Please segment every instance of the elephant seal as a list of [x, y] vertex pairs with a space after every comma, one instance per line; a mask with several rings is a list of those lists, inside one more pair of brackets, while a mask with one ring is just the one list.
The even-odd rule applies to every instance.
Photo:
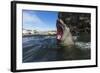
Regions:
[[70, 31], [70, 28], [62, 21], [64, 20], [58, 19], [57, 22], [56, 27], [57, 25], [57, 43], [62, 46], [64, 46], [69, 48], [74, 46], [74, 41], [72, 35]]

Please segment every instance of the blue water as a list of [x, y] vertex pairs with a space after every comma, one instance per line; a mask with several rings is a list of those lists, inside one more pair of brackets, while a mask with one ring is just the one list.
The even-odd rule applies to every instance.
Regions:
[[[40, 62], [49, 61], [53, 61], [68, 60], [75, 60], [86, 59], [90, 59], [90, 49], [81, 50], [81, 48], [76, 49], [70, 52], [65, 50], [66, 49], [60, 48], [58, 48], [56, 42], [57, 44], [56, 37], [57, 36], [31, 36], [29, 37], [23, 37], [23, 44], [22, 42], [23, 48], [23, 57], [22, 62], [26, 63], [29, 62]], [[72, 53], [75, 52], [75, 54]]]

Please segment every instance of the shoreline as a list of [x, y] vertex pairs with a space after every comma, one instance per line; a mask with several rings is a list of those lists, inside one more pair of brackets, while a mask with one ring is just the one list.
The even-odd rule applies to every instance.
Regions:
[[56, 36], [56, 34], [50, 35], [46, 35], [42, 34], [44, 35], [39, 34], [33, 35], [34, 34], [30, 34], [26, 35], [22, 35], [22, 37], [27, 37], [38, 36]]

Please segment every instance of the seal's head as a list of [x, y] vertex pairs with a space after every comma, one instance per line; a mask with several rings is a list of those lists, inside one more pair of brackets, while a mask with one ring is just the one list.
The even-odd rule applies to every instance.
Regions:
[[61, 19], [58, 19], [57, 22], [56, 27], [57, 25], [57, 44], [63, 46], [73, 46], [74, 44], [74, 42], [69, 28]]

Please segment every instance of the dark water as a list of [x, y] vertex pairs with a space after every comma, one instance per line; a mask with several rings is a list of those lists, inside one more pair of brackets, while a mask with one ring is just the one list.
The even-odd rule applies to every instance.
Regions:
[[78, 42], [78, 44], [79, 46], [83, 46], [83, 47], [73, 47], [72, 49], [64, 48], [66, 47], [61, 47], [59, 48], [56, 43], [57, 43], [56, 38], [55, 36], [33, 36], [29, 37], [23, 37], [23, 44], [22, 42], [23, 46], [23, 57], [22, 61], [25, 63], [30, 62], [39, 62], [50, 61], [54, 61], [69, 60], [77, 60], [90, 59], [90, 48], [85, 48], [87, 46], [85, 44], [85, 47], [84, 47], [84, 43], [83, 45], [82, 42]]

